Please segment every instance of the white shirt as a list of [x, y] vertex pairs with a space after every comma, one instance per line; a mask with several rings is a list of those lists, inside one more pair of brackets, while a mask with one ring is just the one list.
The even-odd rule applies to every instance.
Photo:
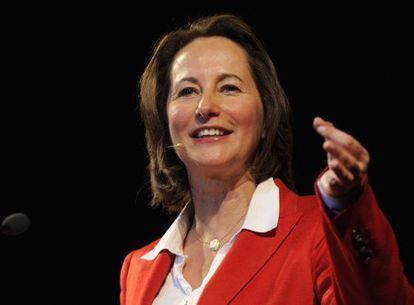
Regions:
[[191, 210], [187, 204], [177, 218], [169, 228], [158, 243], [152, 250], [141, 257], [141, 259], [150, 260], [154, 260], [161, 250], [166, 249], [175, 255], [174, 263], [162, 287], [152, 305], [191, 305], [196, 304], [204, 288], [213, 274], [217, 269], [239, 234], [243, 229], [264, 233], [276, 228], [279, 216], [279, 190], [272, 177], [258, 184], [253, 194], [244, 222], [240, 229], [233, 235], [231, 239], [218, 250], [208, 272], [204, 278], [200, 287], [193, 290], [191, 286], [184, 277], [182, 272], [187, 257], [183, 252], [183, 243], [190, 225], [190, 216]]

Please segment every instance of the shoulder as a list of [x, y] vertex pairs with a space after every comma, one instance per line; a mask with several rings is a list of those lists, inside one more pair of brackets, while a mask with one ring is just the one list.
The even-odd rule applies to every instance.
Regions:
[[299, 211], [306, 214], [314, 214], [318, 213], [318, 200], [316, 194], [303, 195], [299, 195], [288, 187], [279, 179], [274, 179], [275, 184], [278, 186], [279, 192], [279, 197], [281, 209], [285, 210], [289, 210], [291, 212], [295, 211]]
[[141, 259], [142, 256], [152, 250], [156, 245], [159, 241], [161, 239], [158, 239], [138, 249], [129, 252], [125, 257], [122, 264], [121, 273], [121, 288], [124, 284], [125, 285], [127, 277], [131, 273], [131, 269], [136, 271], [145, 268], [145, 263], [147, 262], [148, 264], [148, 261]]
[[301, 210], [306, 213], [319, 213], [319, 210], [317, 196], [313, 194], [314, 195], [304, 195], [298, 196], [298, 205]]
[[145, 261], [140, 257], [155, 247], [159, 240], [158, 239], [138, 249], [132, 251], [127, 254], [123, 261], [120, 274], [120, 284], [121, 292], [120, 296], [121, 300], [121, 304], [125, 304], [127, 286], [129, 282], [135, 282], [141, 272], [147, 268], [148, 264], [146, 266]]

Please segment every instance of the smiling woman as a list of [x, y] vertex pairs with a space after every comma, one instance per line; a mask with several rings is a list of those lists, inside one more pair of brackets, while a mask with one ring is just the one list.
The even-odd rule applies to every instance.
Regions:
[[200, 183], [204, 184], [203, 178], [215, 178], [219, 180], [237, 180], [247, 173], [251, 163], [263, 129], [263, 108], [260, 96], [251, 75], [247, 58], [243, 49], [229, 39], [221, 37], [197, 38], [183, 48], [176, 56], [171, 69], [171, 93], [168, 100], [167, 109], [167, 114], [172, 143], [182, 143], [186, 150], [178, 150], [178, 156], [184, 163], [192, 185]]
[[291, 161], [292, 140], [289, 106], [272, 62], [263, 47], [247, 24], [235, 16], [221, 15], [197, 20], [187, 27], [166, 35], [158, 44], [141, 80], [141, 115], [144, 121], [149, 156], [153, 206], [162, 206], [168, 213], [179, 213], [177, 218], [161, 239], [130, 253], [125, 259], [121, 274], [121, 304], [277, 304], [412, 304], [414, 293], [403, 273], [395, 238], [388, 222], [378, 207], [367, 177], [370, 154], [355, 138], [320, 118], [315, 118], [313, 127], [325, 140], [323, 147], [327, 155], [327, 167], [315, 182], [315, 195], [300, 197], [293, 192]]
[[[293, 187], [293, 178], [291, 166], [292, 137], [289, 114], [289, 106], [283, 90], [280, 85], [272, 62], [262, 45], [247, 25], [241, 20], [232, 16], [218, 16], [199, 20], [186, 29], [182, 29], [167, 35], [159, 42], [141, 80], [141, 116], [146, 127], [146, 135], [150, 164], [150, 171], [153, 196], [152, 204], [156, 206], [161, 205], [170, 213], [178, 213], [191, 198], [188, 174], [182, 161], [173, 150], [167, 148], [179, 144], [177, 151], [182, 151], [184, 147], [183, 143], [172, 143], [170, 126], [171, 122], [167, 118], [167, 109], [175, 110], [174, 106], [178, 100], [187, 101], [191, 95], [191, 105], [187, 107], [198, 123], [196, 128], [204, 128], [216, 122], [207, 121], [203, 110], [204, 105], [217, 107], [216, 99], [218, 95], [213, 96], [213, 105], [209, 101], [212, 88], [206, 88], [206, 77], [213, 78], [216, 85], [222, 85], [216, 91], [222, 90], [221, 96], [228, 96], [230, 100], [241, 101], [240, 97], [251, 96], [253, 92], [236, 92], [244, 89], [256, 91], [262, 104], [264, 116], [258, 146], [250, 166], [250, 173], [258, 183], [270, 177], [280, 177], [289, 187]], [[193, 52], [202, 52], [202, 46], [208, 46], [208, 51], [218, 58], [194, 58]], [[214, 62], [216, 66], [209, 67], [211, 71], [209, 76], [204, 65], [204, 79], [200, 79], [197, 64], [207, 65]], [[226, 42], [227, 52], [223, 53], [220, 48], [213, 54], [215, 46], [221, 46], [220, 41]], [[181, 62], [185, 62], [187, 66], [178, 70]], [[200, 102], [200, 106], [193, 104], [198, 101], [193, 95], [197, 95]], [[219, 61], [227, 65], [219, 68]], [[221, 116], [212, 120], [216, 121], [222, 120]], [[172, 80], [173, 67], [176, 74]], [[190, 75], [181, 75], [177, 73], [187, 73]], [[216, 43], [209, 47], [211, 41]], [[232, 126], [216, 126], [223, 128]], [[238, 73], [232, 73], [235, 68]], [[233, 60], [232, 55], [237, 55]]]

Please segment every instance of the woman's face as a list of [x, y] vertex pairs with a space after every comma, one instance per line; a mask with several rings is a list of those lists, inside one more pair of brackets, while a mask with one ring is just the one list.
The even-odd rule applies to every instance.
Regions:
[[217, 179], [234, 176], [245, 172], [249, 167], [248, 163], [253, 157], [261, 135], [263, 126], [263, 108], [260, 96], [250, 71], [246, 53], [239, 45], [224, 37], [209, 37], [195, 39], [178, 52], [173, 61], [170, 78], [171, 86], [167, 106], [167, 111], [170, 134], [173, 144], [181, 144], [176, 150], [190, 175], [196, 172]]

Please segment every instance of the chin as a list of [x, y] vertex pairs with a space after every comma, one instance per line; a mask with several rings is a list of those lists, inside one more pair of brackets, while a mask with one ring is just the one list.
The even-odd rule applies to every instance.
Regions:
[[228, 160], [216, 159], [208, 159], [202, 158], [204, 159], [199, 159], [190, 160], [192, 164], [199, 167], [203, 167], [211, 169], [216, 168], [220, 168], [222, 169], [227, 167], [231, 164]]
[[234, 159], [226, 159], [222, 158], [218, 159], [211, 158], [205, 159], [207, 158], [200, 158], [198, 159], [186, 160], [187, 167], [186, 165], [188, 171], [214, 179], [218, 179], [220, 180], [223, 178], [234, 176], [234, 173], [239, 171], [243, 166], [242, 164], [236, 165], [240, 163], [238, 162], [236, 163]]

